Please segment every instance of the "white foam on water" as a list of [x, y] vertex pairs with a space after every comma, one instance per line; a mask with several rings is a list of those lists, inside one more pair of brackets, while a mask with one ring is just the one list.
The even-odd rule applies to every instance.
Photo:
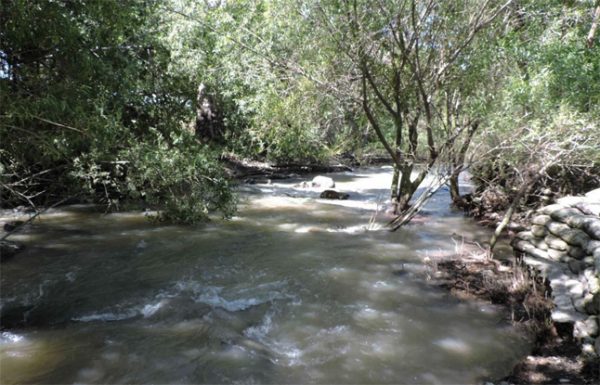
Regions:
[[370, 285], [372, 289], [383, 291], [397, 290], [399, 288], [396, 286], [384, 281], [376, 281], [374, 284]]
[[153, 315], [166, 304], [166, 300], [162, 300], [154, 304], [148, 304], [144, 306], [141, 312], [144, 317], [147, 318], [152, 316]]
[[370, 320], [377, 319], [380, 317], [380, 313], [376, 310], [369, 307], [364, 307], [364, 308], [359, 311], [359, 312], [355, 314], [355, 317], [361, 319], [366, 319]]
[[71, 318], [72, 321], [81, 322], [93, 322], [100, 321], [104, 322], [119, 321], [134, 318], [140, 315], [139, 309], [132, 308], [119, 312], [95, 312], [84, 316], [76, 317]]
[[194, 298], [194, 301], [215, 307], [219, 307], [231, 312], [234, 312], [247, 309], [253, 306], [259, 305], [271, 301], [277, 297], [277, 292], [266, 298], [256, 298], [252, 297], [248, 298], [243, 298], [228, 300], [220, 295], [222, 288], [212, 287], [207, 287], [204, 293], [200, 294]]
[[304, 233], [317, 232], [324, 231], [324, 230], [314, 226], [300, 226], [293, 231], [296, 233]]
[[244, 330], [244, 335], [249, 338], [255, 339], [261, 342], [266, 336], [273, 328], [273, 312], [270, 311], [265, 314], [262, 321], [259, 325], [250, 327]]
[[15, 344], [24, 341], [25, 339], [24, 337], [10, 332], [2, 332], [0, 335], [0, 344]]
[[71, 282], [71, 283], [75, 281], [77, 274], [75, 271], [72, 271], [65, 274], [66, 281]]
[[109, 322], [126, 320], [142, 316], [147, 319], [152, 316], [161, 309], [164, 305], [168, 303], [168, 299], [164, 298], [173, 298], [167, 296], [161, 292], [156, 297], [160, 301], [127, 307], [120, 305], [115, 306], [116, 310], [108, 309], [104, 311], [94, 312], [80, 316], [72, 317], [71, 320], [78, 322], [95, 322], [99, 321], [104, 322]]
[[205, 304], [232, 312], [240, 311], [255, 306], [281, 299], [295, 300], [296, 297], [286, 292], [287, 280], [264, 283], [257, 286], [245, 287], [237, 287], [225, 293], [224, 287], [218, 286], [205, 286], [195, 281], [178, 281], [175, 286], [178, 293], [190, 291], [192, 299], [196, 302]]
[[327, 329], [325, 329], [319, 332], [319, 335], [323, 334], [332, 335], [338, 336], [341, 335], [348, 333], [349, 329], [349, 325], [338, 325]]
[[78, 316], [72, 317], [71, 321], [82, 322], [104, 322], [121, 321], [139, 317], [150, 318], [168, 303], [170, 299], [182, 296], [188, 296], [197, 303], [205, 304], [231, 312], [242, 311], [254, 306], [272, 302], [281, 299], [286, 299], [301, 303], [297, 297], [286, 293], [287, 280], [263, 283], [257, 286], [239, 287], [229, 293], [224, 294], [224, 287], [216, 286], [205, 286], [196, 281], [191, 280], [179, 281], [170, 289], [161, 291], [155, 296], [155, 300], [138, 305], [131, 306], [115, 305], [115, 307]]
[[447, 350], [454, 352], [463, 354], [467, 354], [471, 352], [471, 348], [468, 344], [461, 340], [456, 338], [448, 337], [435, 341], [434, 340], [434, 344], [439, 346]]
[[220, 296], [219, 294], [215, 293], [208, 292], [199, 296], [194, 300], [197, 302], [204, 303], [214, 307], [219, 307], [232, 312], [243, 310], [256, 305], [257, 305], [263, 302], [255, 298], [233, 300], [229, 301]]
[[304, 351], [295, 346], [293, 343], [287, 342], [281, 342], [274, 341], [270, 342], [262, 342], [268, 349], [276, 355], [270, 360], [274, 363], [278, 365], [291, 367], [305, 365], [305, 363], [302, 358], [304, 355]]
[[285, 366], [297, 366], [305, 364], [302, 359], [304, 355], [304, 351], [290, 341], [279, 341], [269, 336], [273, 332], [277, 325], [274, 319], [276, 312], [273, 308], [266, 312], [260, 324], [247, 328], [243, 333], [245, 337], [258, 342], [269, 350], [274, 355], [270, 359], [274, 364]]
[[19, 335], [9, 332], [2, 332], [0, 335], [0, 347], [3, 347], [2, 351], [6, 356], [16, 358], [23, 358], [30, 357], [30, 354], [28, 352], [27, 346], [30, 342], [23, 336]]

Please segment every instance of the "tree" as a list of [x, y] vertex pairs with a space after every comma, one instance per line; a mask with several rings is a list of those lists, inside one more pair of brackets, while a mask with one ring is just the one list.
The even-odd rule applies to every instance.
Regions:
[[[0, 113], [0, 181], [2, 205], [49, 205], [69, 197], [76, 201], [90, 201], [104, 204], [111, 208], [126, 200], [143, 200], [152, 208], [171, 208], [171, 213], [184, 211], [174, 209], [185, 196], [189, 199], [188, 205], [199, 207], [182, 218], [179, 214], [165, 216], [188, 222], [205, 218], [208, 208], [222, 209], [225, 214], [231, 213], [232, 196], [223, 192], [227, 184], [211, 150], [191, 139], [181, 123], [195, 112], [190, 109], [182, 78], [168, 71], [171, 59], [170, 52], [160, 39], [163, 26], [157, 2], [119, 1], [88, 2], [83, 0], [45, 2], [13, 0], [3, 2], [1, 31]], [[157, 158], [173, 161], [186, 171], [164, 177], [172, 164], [154, 162]], [[197, 162], [204, 166], [191, 168], [186, 166]]]
[[600, 52], [596, 49], [588, 49], [586, 39], [589, 26], [593, 21], [593, 12], [589, 12], [589, 2], [565, 2], [548, 0], [541, 7], [539, 2], [523, 1], [513, 5], [507, 15], [507, 26], [497, 43], [497, 54], [491, 72], [501, 82], [495, 82], [495, 101], [487, 110], [488, 135], [480, 140], [482, 152], [490, 155], [478, 158], [472, 172], [480, 192], [487, 189], [505, 197], [506, 212], [490, 243], [492, 250], [497, 239], [516, 212], [533, 210], [544, 201], [540, 201], [541, 191], [551, 189], [556, 195], [577, 194], [600, 185], [600, 130], [598, 126], [600, 94]]
[[[469, 1], [447, 4], [432, 1], [409, 0], [386, 2], [356, 0], [349, 2], [329, 1], [291, 3], [284, 1], [260, 2], [257, 6], [236, 5], [251, 11], [251, 16], [242, 18], [226, 5], [219, 8], [222, 20], [233, 20], [233, 26], [210, 29], [224, 35], [236, 31], [230, 41], [262, 62], [265, 69], [260, 74], [272, 80], [261, 84], [271, 91], [265, 95], [264, 89], [258, 88], [256, 93], [262, 105], [254, 116], [254, 124], [261, 124], [260, 117], [265, 116], [269, 126], [281, 121], [281, 128], [266, 140], [270, 153], [289, 153], [311, 140], [292, 140], [302, 137], [314, 123], [324, 132], [323, 116], [350, 116], [349, 123], [363, 121], [373, 129], [379, 141], [393, 160], [394, 168], [391, 196], [397, 214], [407, 213], [413, 196], [426, 177], [439, 168], [440, 163], [453, 164], [449, 177], [455, 183], [470, 143], [480, 124], [469, 112], [475, 88], [466, 84], [474, 79], [472, 72], [482, 71], [472, 65], [477, 54], [472, 48], [476, 36], [493, 22], [511, 3]], [[207, 24], [197, 16], [176, 11], [202, 25]], [[248, 19], [260, 19], [260, 24], [247, 24]], [[411, 219], [402, 215], [397, 223]], [[264, 97], [274, 91], [275, 97]], [[453, 188], [456, 200], [459, 193]]]
[[[500, 4], [490, 1], [439, 2], [410, 0], [389, 2], [364, 1], [340, 2], [332, 1], [303, 4], [302, 9], [307, 18], [317, 19], [315, 26], [321, 30], [318, 38], [328, 40], [348, 59], [350, 79], [357, 84], [342, 89], [354, 93], [353, 100], [360, 105], [377, 137], [392, 159], [394, 167], [394, 175], [391, 188], [391, 197], [399, 218], [395, 224], [406, 222], [411, 217], [401, 215], [409, 213], [410, 201], [420, 185], [440, 162], [454, 161], [454, 175], [463, 167], [461, 160], [479, 124], [473, 118], [462, 121], [453, 119], [462, 108], [458, 100], [451, 101], [452, 95], [463, 97], [460, 82], [460, 69], [469, 67], [469, 54], [476, 54], [469, 49], [478, 34], [493, 22], [496, 17], [506, 9], [510, 1]], [[417, 165], [422, 158], [425, 164], [419, 171]], [[329, 88], [340, 90], [329, 82]]]

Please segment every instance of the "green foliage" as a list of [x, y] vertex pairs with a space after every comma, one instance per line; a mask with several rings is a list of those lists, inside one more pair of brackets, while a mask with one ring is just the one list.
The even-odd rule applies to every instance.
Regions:
[[129, 164], [127, 177], [121, 182], [128, 194], [135, 198], [142, 198], [150, 207], [167, 209], [160, 213], [160, 219], [175, 220], [187, 223], [192, 223], [207, 219], [208, 213], [217, 210], [225, 217], [231, 216], [235, 208], [235, 200], [226, 177], [215, 160], [215, 153], [191, 140], [183, 135], [175, 138], [175, 145], [169, 145], [158, 133], [155, 141], [133, 144], [125, 149], [121, 155]]
[[186, 79], [167, 70], [171, 62], [170, 50], [160, 41], [162, 35], [158, 3], [134, 1], [97, 1], [44, 2], [16, 0], [3, 3], [0, 57], [2, 68], [0, 79], [1, 109], [0, 122], [2, 205], [51, 204], [69, 196], [73, 200], [99, 202], [115, 207], [125, 200], [144, 198], [151, 207], [161, 210], [161, 218], [188, 223], [205, 219], [208, 211], [218, 209], [226, 216], [231, 214], [234, 200], [217, 162], [215, 152], [199, 145], [185, 131], [186, 123], [193, 119], [194, 113], [190, 101], [194, 95], [185, 86]]
[[310, 163], [322, 161], [326, 158], [327, 149], [324, 145], [324, 131], [317, 126], [317, 116], [312, 115], [316, 113], [310, 110], [311, 101], [299, 92], [280, 97], [275, 92], [267, 97], [261, 114], [256, 116], [255, 124], [262, 129], [262, 140], [266, 145], [267, 158], [279, 163]]
[[513, 29], [507, 31], [498, 41], [499, 48], [495, 65], [490, 68], [490, 75], [502, 81], [495, 84], [494, 103], [487, 109], [486, 120], [488, 127], [485, 137], [480, 138], [483, 157], [473, 170], [482, 185], [497, 184], [510, 194], [514, 187], [522, 184], [544, 164], [552, 164], [545, 176], [538, 181], [534, 191], [548, 187], [560, 193], [580, 193], [600, 185], [600, 97], [600, 49], [585, 47], [585, 40], [591, 21], [589, 17], [591, 9], [590, 4], [583, 2], [573, 2], [569, 5], [554, 1], [548, 1], [542, 13], [538, 3], [523, 2], [513, 16]]
[[[170, 30], [163, 39], [173, 54], [173, 63], [169, 69], [185, 78], [193, 88], [202, 83], [207, 86], [225, 117], [221, 143], [225, 151], [252, 157], [260, 157], [280, 163], [321, 161], [328, 156], [328, 148], [347, 149], [355, 146], [365, 127], [350, 128], [346, 117], [358, 114], [338, 95], [332, 95], [317, 82], [309, 79], [314, 72], [320, 76], [329, 70], [336, 77], [341, 69], [332, 59], [338, 54], [313, 37], [314, 29], [310, 21], [297, 13], [297, 4], [284, 1], [245, 1], [201, 4], [184, 0], [167, 3], [164, 7]], [[360, 121], [360, 117], [354, 116], [355, 121]], [[294, 64], [296, 70], [290, 68]]]
[[[475, 20], [482, 3], [474, 0], [454, 2], [393, 1], [382, 3], [364, 0], [351, 3], [334, 0], [297, 2], [282, 0], [203, 2], [191, 0], [145, 1], [51, 1], [11, 0], [2, 2], [0, 38], [0, 178], [2, 205], [51, 204], [71, 195], [75, 200], [99, 202], [115, 208], [127, 201], [143, 201], [148, 208], [160, 210], [162, 219], [189, 223], [202, 220], [214, 209], [231, 216], [235, 200], [216, 158], [224, 151], [281, 163], [324, 162], [329, 156], [350, 151], [359, 153], [382, 147], [372, 128], [379, 126], [381, 136], [401, 155], [407, 175], [417, 160], [454, 162], [466, 129], [477, 120], [481, 134], [473, 138], [482, 181], [497, 169], [508, 186], [529, 169], [561, 155], [547, 181], [578, 173], [598, 182], [600, 101], [600, 43], [593, 50], [584, 45], [590, 22], [590, 1], [526, 0], [513, 3], [505, 13], [477, 28]], [[203, 85], [214, 109], [220, 130], [211, 143], [201, 143], [195, 136], [199, 85]], [[481, 12], [490, 17], [505, 1], [490, 1]], [[365, 114], [365, 97], [374, 119]], [[430, 151], [430, 139], [439, 151]], [[470, 28], [478, 29], [472, 41]], [[372, 80], [363, 83], [367, 71]]]

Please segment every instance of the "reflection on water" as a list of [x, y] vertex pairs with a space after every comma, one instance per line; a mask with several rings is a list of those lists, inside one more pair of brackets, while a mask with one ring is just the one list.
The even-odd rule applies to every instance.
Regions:
[[381, 210], [391, 176], [388, 169], [366, 169], [356, 173], [333, 174], [338, 190], [350, 193], [350, 201], [318, 200], [319, 190], [295, 188], [297, 181], [241, 187], [243, 203], [234, 220], [195, 227], [153, 226], [138, 214], [99, 215], [77, 207], [48, 213], [26, 234], [18, 236], [31, 245], [24, 253], [2, 265], [1, 304], [4, 330], [0, 338], [0, 383], [25, 383], [378, 383], [469, 383], [505, 375], [528, 346], [507, 324], [499, 310], [486, 304], [460, 302], [424, 280], [422, 259], [429, 253], [453, 249], [452, 235], [468, 234], [469, 239], [485, 238], [488, 234], [448, 208], [447, 194], [436, 195], [424, 213], [426, 221], [391, 233], [380, 227], [388, 219]]

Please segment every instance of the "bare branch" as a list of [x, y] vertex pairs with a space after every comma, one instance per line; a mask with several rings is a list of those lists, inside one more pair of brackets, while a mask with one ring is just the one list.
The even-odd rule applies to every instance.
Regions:
[[450, 56], [447, 62], [439, 68], [436, 74], [436, 79], [438, 79], [445, 73], [458, 57], [463, 50], [469, 45], [475, 37], [477, 33], [488, 25], [510, 5], [514, 0], [509, 0], [504, 4], [493, 12], [490, 16], [483, 20], [482, 19], [485, 11], [489, 5], [490, 0], [486, 0], [481, 7], [479, 12], [475, 18], [475, 20], [470, 27], [470, 30], [467, 37], [455, 50]]
[[377, 120], [373, 114], [369, 105], [368, 98], [366, 80], [365, 76], [363, 76], [362, 83], [362, 101], [363, 109], [369, 121], [373, 127], [375, 131], [378, 138], [386, 150], [390, 155], [396, 165], [401, 166], [400, 160], [398, 158], [396, 152], [392, 149], [384, 135], [379, 124]]
[[59, 123], [43, 118], [36, 116], [32, 117], [36, 119], [43, 122], [48, 123], [55, 126], [68, 129], [71, 130], [87, 135], [87, 132], [84, 131], [80, 129], [74, 127]]

